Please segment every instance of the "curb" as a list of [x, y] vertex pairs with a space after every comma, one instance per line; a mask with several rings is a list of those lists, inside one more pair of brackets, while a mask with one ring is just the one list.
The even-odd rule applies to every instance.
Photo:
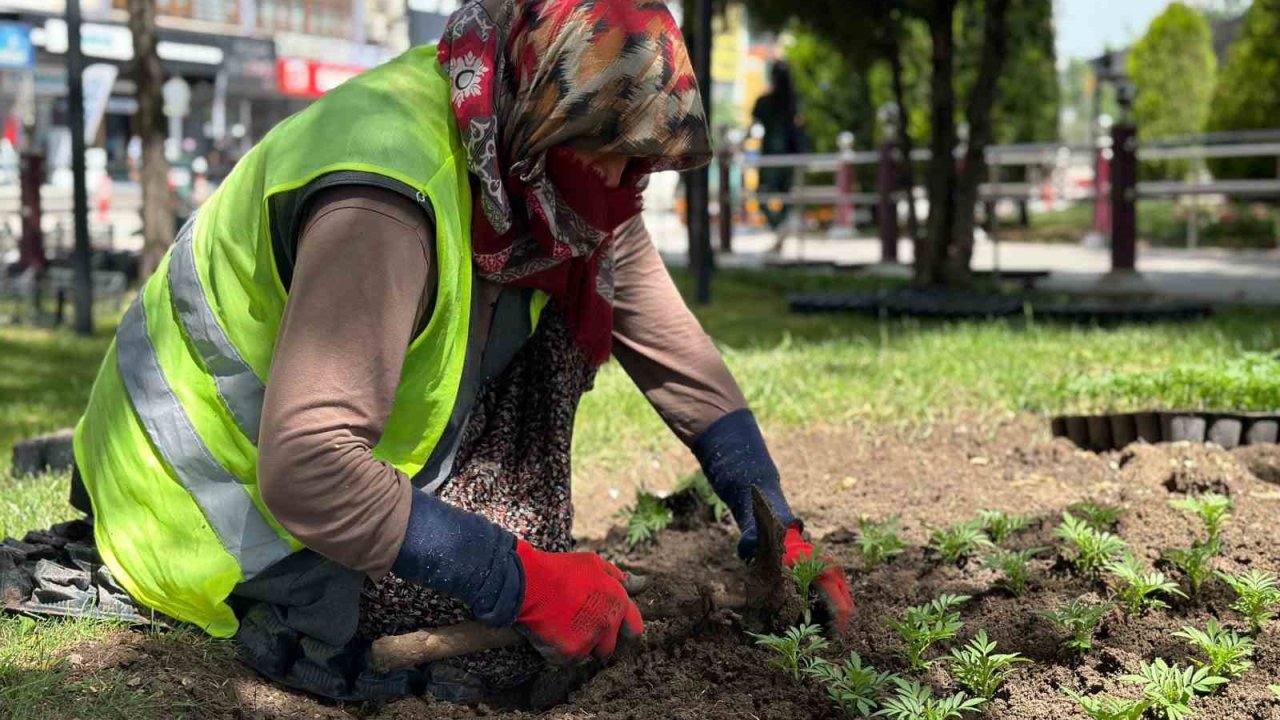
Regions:
[[893, 318], [902, 317], [928, 319], [976, 320], [1020, 316], [1029, 311], [1035, 319], [1081, 324], [1108, 324], [1142, 322], [1185, 321], [1209, 317], [1213, 311], [1207, 304], [1165, 303], [1145, 305], [1121, 305], [1095, 301], [1049, 302], [1041, 304], [1022, 296], [921, 290], [908, 288], [885, 293], [815, 293], [795, 294], [788, 297], [789, 312], [800, 314], [854, 312]]
[[1219, 413], [1188, 411], [1149, 411], [1145, 412], [1093, 415], [1070, 415], [1056, 416], [1051, 419], [1051, 430], [1054, 437], [1065, 437], [1081, 448], [1097, 452], [1120, 449], [1133, 442], [1142, 441], [1150, 443], [1187, 441], [1196, 443], [1211, 442], [1227, 449], [1241, 446], [1275, 444], [1280, 441], [1280, 413]]

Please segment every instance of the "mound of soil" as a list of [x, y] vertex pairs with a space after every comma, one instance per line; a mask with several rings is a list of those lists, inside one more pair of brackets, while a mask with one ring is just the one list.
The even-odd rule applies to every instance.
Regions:
[[[1184, 625], [1203, 626], [1211, 616], [1244, 630], [1228, 588], [1215, 579], [1198, 599], [1131, 619], [1114, 613], [1105, 620], [1091, 653], [1079, 658], [1062, 650], [1057, 632], [1034, 613], [1073, 598], [1105, 596], [1106, 586], [1074, 575], [1059, 554], [1047, 553], [1037, 560], [1029, 593], [1017, 599], [991, 587], [996, 575], [975, 563], [944, 565], [925, 547], [930, 528], [970, 518], [985, 508], [1035, 516], [1036, 524], [1007, 543], [1015, 547], [1058, 545], [1052, 534], [1064, 508], [1086, 499], [1127, 508], [1116, 530], [1139, 558], [1156, 563], [1161, 548], [1189, 546], [1199, 525], [1166, 502], [1183, 494], [1210, 490], [1229, 494], [1236, 502], [1216, 568], [1233, 573], [1253, 568], [1280, 573], [1275, 529], [1280, 526], [1280, 488], [1253, 473], [1280, 466], [1275, 449], [1247, 448], [1230, 452], [1211, 445], [1140, 445], [1100, 455], [1076, 449], [1067, 439], [1050, 439], [1034, 417], [934, 427], [927, 437], [907, 432], [875, 435], [832, 429], [773, 438], [794, 508], [807, 520], [809, 532], [846, 566], [858, 610], [849, 640], [835, 642], [825, 656], [833, 659], [854, 650], [882, 670], [903, 670], [894, 652], [899, 643], [885, 624], [907, 607], [949, 592], [973, 596], [961, 612], [965, 624], [959, 642], [984, 628], [1003, 652], [1019, 652], [1036, 662], [1019, 670], [987, 709], [986, 717], [1007, 720], [1086, 717], [1060, 690], [1136, 697], [1137, 686], [1118, 682], [1118, 675], [1136, 671], [1140, 661], [1158, 658], [1186, 665], [1197, 655], [1171, 633]], [[753, 645], [734, 612], [720, 610], [702, 618], [649, 622], [646, 635], [561, 705], [540, 718], [841, 718], [820, 687], [808, 681], [798, 685], [768, 664], [768, 654]], [[120, 667], [129, 681], [182, 707], [202, 707], [199, 717], [274, 718], [453, 718], [527, 716], [494, 708], [453, 706], [412, 698], [383, 706], [334, 706], [270, 685], [232, 661], [228, 652], [199, 650], [177, 638], [122, 632], [106, 643], [77, 650], [76, 674], [89, 675]], [[582, 543], [628, 568], [668, 584], [731, 583], [742, 576], [730, 527], [693, 523], [663, 532], [656, 544], [628, 553], [614, 536]], [[1280, 719], [1280, 702], [1267, 687], [1280, 682], [1280, 628], [1275, 624], [1260, 635], [1254, 668], [1218, 694], [1195, 701], [1200, 717], [1218, 720]], [[854, 549], [856, 519], [864, 515], [880, 520], [898, 514], [910, 549], [887, 565], [865, 573]], [[922, 679], [941, 692], [955, 691], [946, 672], [936, 667]]]

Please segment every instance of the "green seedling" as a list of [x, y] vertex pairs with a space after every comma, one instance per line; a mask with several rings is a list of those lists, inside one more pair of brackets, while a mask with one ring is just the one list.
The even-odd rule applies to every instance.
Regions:
[[670, 525], [674, 518], [671, 509], [664, 504], [660, 498], [642, 490], [637, 495], [636, 504], [623, 511], [627, 526], [627, 543], [629, 548], [634, 548], [640, 544], [653, 541], [659, 533]]
[[1055, 536], [1067, 540], [1074, 548], [1073, 564], [1083, 573], [1093, 576], [1108, 563], [1125, 549], [1125, 542], [1108, 531], [1097, 529], [1085, 521], [1075, 517], [1069, 511], [1063, 513], [1063, 523], [1055, 529]]
[[1002, 551], [988, 555], [983, 559], [983, 563], [986, 568], [1001, 573], [1002, 577], [995, 584], [1007, 590], [1016, 597], [1021, 597], [1025, 592], [1031, 574], [1030, 561], [1037, 555], [1049, 548], [1033, 548], [1020, 551]]
[[1280, 699], [1280, 685], [1268, 685], [1269, 688], [1278, 699]]
[[905, 550], [906, 545], [899, 536], [899, 517], [895, 516], [881, 523], [876, 523], [865, 517], [858, 518], [858, 549], [865, 562], [865, 567], [869, 571], [899, 555]]
[[1198, 496], [1191, 496], [1170, 501], [1170, 505], [1176, 508], [1199, 517], [1204, 526], [1207, 533], [1209, 542], [1215, 542], [1220, 538], [1222, 527], [1231, 516], [1232, 502], [1229, 497], [1215, 493], [1208, 493]]
[[1153, 663], [1142, 663], [1139, 674], [1123, 675], [1120, 680], [1143, 685], [1143, 695], [1151, 704], [1149, 709], [1155, 716], [1169, 720], [1184, 720], [1195, 716], [1190, 706], [1196, 694], [1209, 694], [1218, 686], [1229, 682], [1226, 678], [1212, 674], [1208, 667], [1195, 668], [1191, 667], [1180, 668], [1168, 665], [1164, 659], [1158, 657]]
[[771, 664], [789, 673], [797, 683], [800, 679], [800, 668], [819, 651], [828, 647], [828, 643], [821, 633], [821, 628], [818, 624], [805, 623], [788, 629], [783, 635], [765, 635], [750, 633], [755, 640], [756, 644], [767, 648], [774, 653]]
[[1190, 548], [1166, 549], [1162, 554], [1162, 558], [1177, 568], [1186, 576], [1192, 596], [1198, 596], [1205, 581], [1211, 577], [1213, 571], [1209, 561], [1220, 552], [1220, 543], [1216, 540], [1204, 542], [1198, 540], [1193, 542]]
[[829, 562], [822, 554], [821, 548], [817, 547], [807, 556], [801, 557], [786, 570], [798, 589], [799, 598], [806, 599], [810, 597], [810, 590], [814, 581], [831, 566]]
[[889, 672], [879, 672], [873, 665], [865, 664], [856, 652], [852, 652], [843, 664], [838, 665], [819, 658], [811, 658], [803, 670], [804, 674], [817, 680], [824, 686], [830, 699], [848, 716], [867, 717], [879, 706], [879, 699], [887, 685], [899, 676]]
[[1235, 631], [1222, 628], [1216, 619], [1210, 618], [1204, 631], [1187, 625], [1172, 635], [1185, 639], [1193, 646], [1205, 654], [1207, 661], [1196, 661], [1199, 666], [1208, 668], [1212, 674], [1230, 678], [1238, 676], [1254, 665], [1249, 659], [1253, 656], [1255, 648], [1253, 640], [1246, 635], [1239, 635]]
[[1003, 542], [1015, 534], [1029, 527], [1031, 523], [1031, 518], [1025, 516], [1006, 513], [1002, 511], [992, 511], [984, 510], [979, 512], [983, 529], [992, 542], [998, 544]]
[[961, 691], [947, 698], [934, 698], [931, 690], [916, 682], [895, 678], [894, 683], [898, 689], [896, 694], [884, 702], [884, 707], [875, 714], [895, 720], [950, 720], [963, 718], [965, 712], [976, 712], [987, 702], [981, 698], [971, 698]]
[[907, 608], [902, 618], [891, 622], [889, 627], [899, 634], [904, 643], [898, 652], [912, 669], [925, 669], [932, 663], [924, 658], [927, 650], [934, 644], [954, 637], [964, 625], [955, 609], [969, 600], [969, 596], [944, 594], [930, 603]]
[[1083, 652], [1092, 650], [1092, 637], [1101, 618], [1114, 608], [1114, 604], [1110, 603], [1091, 605], [1076, 597], [1066, 604], [1060, 606], [1056, 612], [1040, 612], [1040, 616], [1045, 618], [1070, 637], [1063, 642], [1063, 646]]
[[1176, 584], [1157, 571], [1145, 572], [1146, 567], [1129, 552], [1122, 559], [1114, 560], [1106, 566], [1107, 571], [1120, 581], [1118, 592], [1128, 614], [1139, 615], [1147, 608], [1167, 608], [1167, 603], [1155, 596], [1159, 594], [1187, 597]]
[[1063, 693], [1077, 702], [1088, 716], [1094, 720], [1140, 720], [1152, 702], [1146, 699], [1136, 700], [1127, 700], [1106, 696], [1087, 697], [1064, 688]]
[[1219, 571], [1218, 575], [1236, 592], [1238, 599], [1231, 607], [1249, 619], [1251, 631], [1255, 634], [1268, 622], [1275, 618], [1277, 609], [1280, 609], [1280, 590], [1277, 579], [1274, 575], [1254, 569], [1236, 577]]
[[969, 521], [955, 524], [949, 527], [935, 529], [932, 534], [930, 542], [930, 547], [937, 552], [945, 563], [957, 563], [963, 558], [975, 552], [978, 548], [990, 545], [992, 541], [983, 533], [981, 521]]
[[699, 498], [709, 507], [713, 517], [718, 521], [724, 521], [730, 514], [729, 508], [716, 493], [703, 473], [697, 472], [684, 479], [678, 488], [677, 492], [692, 488]]
[[980, 630], [974, 638], [965, 646], [953, 649], [949, 661], [952, 673], [958, 683], [976, 696], [990, 700], [998, 689], [1014, 671], [1017, 664], [1031, 662], [1017, 653], [1001, 654], [995, 653], [996, 643], [989, 640], [985, 630]]
[[1090, 501], [1086, 501], [1069, 506], [1068, 511], [1080, 516], [1087, 525], [1099, 531], [1110, 532], [1125, 512], [1123, 508], [1101, 505]]

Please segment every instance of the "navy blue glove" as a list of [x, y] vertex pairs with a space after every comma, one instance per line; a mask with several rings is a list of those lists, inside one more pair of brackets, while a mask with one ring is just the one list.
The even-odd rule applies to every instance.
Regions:
[[414, 490], [410, 516], [405, 538], [392, 570], [397, 576], [462, 600], [479, 620], [496, 628], [514, 625], [524, 594], [525, 577], [516, 549], [516, 537], [478, 515], [454, 507], [427, 493]]
[[713, 423], [695, 439], [692, 449], [713, 489], [729, 509], [742, 533], [738, 546], [738, 555], [744, 559], [753, 558], [758, 539], [753, 511], [752, 488], [758, 488], [767, 500], [783, 527], [789, 527], [797, 523], [782, 491], [778, 471], [770, 455], [759, 427], [750, 409], [742, 409], [728, 414]]

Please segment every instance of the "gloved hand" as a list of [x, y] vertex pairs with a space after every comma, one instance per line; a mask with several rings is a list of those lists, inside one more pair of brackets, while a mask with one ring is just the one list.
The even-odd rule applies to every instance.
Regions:
[[602, 660], [612, 655], [620, 637], [635, 637], [643, 633], [644, 627], [639, 610], [629, 597], [624, 585], [626, 577], [620, 570], [594, 553], [551, 553], [538, 550], [523, 540], [517, 540], [516, 551], [522, 565], [525, 579], [525, 592], [516, 620], [542, 654], [554, 660], [583, 660], [593, 656]]
[[[838, 634], [845, 635], [847, 632], [854, 605], [843, 571], [828, 554], [823, 556], [829, 566], [813, 583], [812, 590], [818, 597], [826, 613], [830, 623]], [[813, 545], [804, 539], [801, 533], [799, 524], [793, 524], [788, 527], [784, 540], [783, 565], [789, 568], [801, 560], [812, 557], [814, 550]]]

